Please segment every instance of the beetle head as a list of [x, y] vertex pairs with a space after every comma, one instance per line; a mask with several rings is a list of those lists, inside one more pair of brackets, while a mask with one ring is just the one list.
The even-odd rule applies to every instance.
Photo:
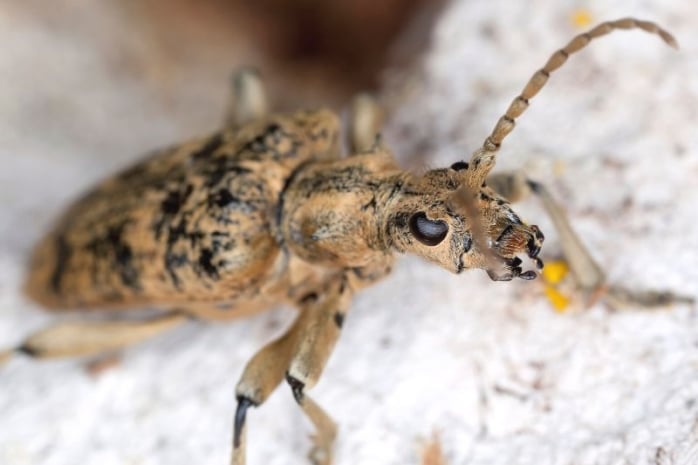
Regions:
[[520, 255], [529, 257], [540, 270], [542, 263], [538, 257], [544, 237], [536, 225], [526, 225], [512, 209], [509, 202], [485, 184], [484, 180], [491, 166], [486, 166], [487, 158], [479, 154], [468, 163], [458, 162], [446, 169], [437, 169], [429, 171], [420, 177], [413, 177], [404, 184], [400, 197], [391, 209], [388, 220], [388, 232], [392, 244], [398, 250], [417, 254], [455, 273], [472, 268], [485, 269], [492, 280], [533, 279], [538, 275], [533, 270], [522, 271]]

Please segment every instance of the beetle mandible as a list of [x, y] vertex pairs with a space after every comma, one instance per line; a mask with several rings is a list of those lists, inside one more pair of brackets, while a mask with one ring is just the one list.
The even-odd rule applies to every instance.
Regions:
[[[349, 142], [352, 155], [341, 158], [339, 118], [329, 110], [301, 111], [291, 114], [268, 113], [265, 93], [258, 74], [246, 70], [235, 76], [232, 105], [224, 128], [215, 134], [154, 153], [145, 160], [99, 184], [69, 208], [33, 252], [25, 291], [35, 300], [53, 311], [155, 307], [163, 312], [149, 319], [59, 323], [35, 334], [0, 359], [16, 352], [39, 358], [91, 355], [122, 348], [182, 324], [189, 318], [227, 320], [262, 311], [278, 304], [292, 305], [300, 311], [288, 332], [259, 351], [248, 363], [236, 388], [237, 408], [234, 417], [232, 464], [245, 463], [245, 420], [249, 408], [259, 406], [286, 380], [296, 401], [317, 429], [310, 458], [317, 464], [330, 464], [336, 429], [334, 422], [306, 392], [317, 382], [339, 336], [354, 293], [388, 275], [397, 253], [414, 253], [456, 274], [471, 268], [483, 268], [493, 280], [534, 279], [537, 272], [523, 269], [523, 256], [540, 269], [544, 265], [538, 257], [544, 239], [541, 230], [522, 221], [509, 204], [528, 193], [539, 194], [561, 235], [563, 246], [583, 290], [591, 292], [603, 284], [604, 276], [576, 237], [543, 185], [516, 175], [491, 175], [500, 145], [551, 74], [589, 42], [616, 29], [639, 28], [659, 35], [668, 45], [677, 46], [673, 37], [654, 23], [630, 18], [604, 23], [574, 38], [533, 75], [471, 159], [418, 175], [401, 170], [392, 154], [378, 139], [380, 120], [375, 102], [366, 96], [356, 99], [350, 119]], [[666, 298], [643, 294], [648, 300]]]

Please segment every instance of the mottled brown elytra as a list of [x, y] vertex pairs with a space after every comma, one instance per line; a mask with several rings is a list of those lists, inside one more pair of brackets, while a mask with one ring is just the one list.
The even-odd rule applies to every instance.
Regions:
[[576, 37], [558, 51], [531, 78], [469, 160], [418, 175], [402, 170], [378, 136], [381, 114], [371, 97], [358, 96], [351, 109], [349, 137], [351, 156], [341, 157], [339, 117], [329, 110], [301, 111], [290, 114], [268, 113], [265, 93], [259, 76], [250, 70], [235, 75], [232, 105], [222, 130], [206, 137], [162, 150], [96, 186], [68, 209], [33, 252], [25, 291], [35, 300], [53, 311], [68, 310], [155, 308], [163, 313], [140, 320], [128, 319], [59, 323], [29, 337], [19, 347], [0, 355], [0, 360], [17, 351], [37, 358], [95, 355], [122, 348], [177, 326], [192, 318], [226, 321], [286, 303], [299, 309], [297, 319], [284, 335], [260, 350], [249, 362], [236, 388], [238, 405], [234, 420], [232, 464], [245, 463], [245, 419], [248, 408], [260, 406], [285, 379], [297, 402], [316, 427], [311, 458], [315, 464], [331, 464], [336, 427], [330, 417], [306, 393], [317, 382], [339, 336], [354, 294], [390, 273], [396, 253], [412, 252], [456, 274], [471, 268], [483, 268], [493, 280], [532, 279], [538, 274], [532, 269], [524, 270], [522, 257], [540, 269], [543, 234], [536, 226], [524, 224], [509, 204], [531, 193], [540, 197], [560, 235], [565, 254], [580, 288], [591, 295], [603, 288], [609, 297], [647, 304], [664, 303], [672, 297], [664, 293], [631, 293], [605, 285], [605, 277], [570, 227], [565, 216], [543, 185], [516, 174], [490, 175], [502, 142], [552, 73], [589, 42], [616, 29], [638, 28], [659, 35], [668, 45], [677, 46], [672, 36], [654, 23], [629, 18], [604, 23]]

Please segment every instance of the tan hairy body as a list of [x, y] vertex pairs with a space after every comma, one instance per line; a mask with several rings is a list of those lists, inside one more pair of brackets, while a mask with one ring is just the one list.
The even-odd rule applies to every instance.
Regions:
[[[536, 273], [522, 270], [520, 254], [543, 266], [537, 258], [543, 237], [535, 226], [524, 225], [508, 204], [523, 192], [545, 193], [543, 186], [518, 178], [489, 176], [502, 141], [552, 71], [591, 40], [616, 28], [640, 27], [672, 43], [672, 37], [652, 23], [634, 20], [622, 20], [602, 25], [574, 39], [536, 73], [471, 160], [418, 175], [400, 170], [390, 152], [375, 140], [379, 120], [372, 109], [353, 111], [350, 157], [340, 158], [338, 118], [329, 111], [301, 112], [288, 115], [268, 115], [257, 77], [242, 74], [236, 103], [224, 131], [160, 152], [125, 172], [108, 179], [70, 208], [35, 251], [27, 283], [27, 293], [50, 309], [119, 309], [153, 307], [164, 311], [160, 316], [140, 322], [125, 321], [59, 325], [29, 338], [16, 350], [37, 357], [91, 354], [122, 347], [178, 325], [188, 318], [230, 319], [285, 303], [299, 308], [299, 317], [286, 334], [261, 350], [249, 363], [236, 390], [238, 398], [232, 462], [244, 463], [244, 427], [247, 408], [261, 404], [286, 377], [297, 401], [318, 429], [312, 459], [317, 463], [329, 463], [335, 430], [332, 421], [305, 393], [318, 379], [338, 337], [353, 294], [389, 273], [396, 252], [413, 252], [455, 273], [471, 268], [484, 268], [493, 279], [532, 278]], [[579, 280], [592, 289], [604, 283], [599, 267], [589, 266], [591, 278]], [[583, 249], [572, 263], [592, 264]], [[580, 246], [572, 233], [570, 250]], [[555, 206], [546, 205], [555, 217]]]
[[27, 284], [27, 292], [47, 307], [67, 310], [98, 308], [118, 309], [148, 306], [203, 313], [214, 318], [230, 318], [285, 301], [301, 291], [289, 292], [320, 273], [281, 253], [276, 238], [275, 207], [290, 173], [309, 160], [338, 154], [338, 122], [332, 113], [320, 111], [289, 116], [276, 116], [250, 123], [242, 129], [229, 129], [205, 138], [159, 152], [123, 173], [106, 180], [76, 203], [59, 221], [53, 234], [46, 237], [36, 248]]

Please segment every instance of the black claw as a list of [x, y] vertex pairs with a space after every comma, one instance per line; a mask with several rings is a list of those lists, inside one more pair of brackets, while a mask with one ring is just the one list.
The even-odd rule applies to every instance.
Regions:
[[533, 280], [537, 278], [537, 274], [536, 272], [532, 270], [527, 270], [529, 271], [524, 272], [517, 276], [521, 279], [526, 280]]
[[249, 407], [253, 407], [257, 405], [255, 402], [248, 398], [243, 396], [238, 396], [238, 402], [234, 422], [234, 448], [238, 448], [240, 445], [240, 441], [242, 433], [245, 423], [247, 411]]
[[298, 404], [301, 404], [303, 400], [304, 394], [303, 389], [304, 391], [305, 384], [299, 380], [293, 377], [287, 372], [286, 375], [286, 379], [292, 390], [295, 399]]
[[535, 237], [541, 242], [543, 242], [545, 238], [544, 235], [540, 229], [537, 225], [532, 225], [531, 228], [534, 232]]
[[21, 345], [14, 350], [18, 353], [19, 353], [32, 357], [37, 358], [40, 352], [26, 345]]
[[534, 193], [539, 193], [541, 190], [542, 186], [537, 182], [529, 179], [526, 181], [528, 185]]
[[536, 257], [535, 260], [536, 266], [538, 270], [542, 270], [544, 267], [544, 263], [541, 259]]
[[528, 256], [531, 258], [536, 258], [540, 252], [541, 250], [541, 246], [536, 244], [533, 238], [530, 238], [528, 242], [527, 241]]

